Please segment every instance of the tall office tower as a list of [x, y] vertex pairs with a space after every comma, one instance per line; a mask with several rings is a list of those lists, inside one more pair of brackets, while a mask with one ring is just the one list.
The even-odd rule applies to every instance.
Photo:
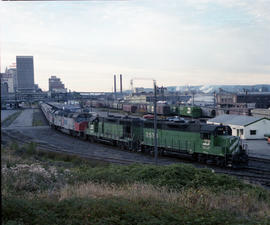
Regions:
[[25, 91], [33, 91], [34, 89], [34, 73], [33, 56], [16, 56], [16, 60], [17, 72], [18, 91], [24, 92]]

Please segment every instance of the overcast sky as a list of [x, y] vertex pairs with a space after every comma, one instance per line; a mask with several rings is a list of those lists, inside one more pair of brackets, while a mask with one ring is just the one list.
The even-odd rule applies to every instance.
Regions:
[[[74, 1], [4, 2], [0, 2], [0, 24], [1, 70], [16, 61], [16, 55], [34, 55], [35, 82], [44, 90], [48, 90], [48, 79], [52, 74], [60, 77], [68, 89], [79, 91], [112, 91], [114, 74], [123, 74], [123, 89], [129, 89], [131, 77], [139, 77], [156, 78], [158, 85], [167, 85], [254, 84], [270, 83], [270, 0], [136, 0], [120, 1]], [[134, 81], [134, 86], [151, 86], [151, 81]], [[119, 76], [117, 83], [119, 89]]]

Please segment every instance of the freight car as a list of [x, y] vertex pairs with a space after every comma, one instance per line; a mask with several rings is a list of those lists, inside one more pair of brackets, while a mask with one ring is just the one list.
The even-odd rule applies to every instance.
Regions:
[[212, 118], [216, 116], [216, 110], [211, 107], [201, 107], [202, 113], [202, 117], [205, 117]]
[[124, 112], [135, 113], [137, 110], [137, 106], [133, 104], [123, 104], [123, 110]]
[[97, 108], [105, 107], [104, 106], [104, 102], [98, 100], [94, 100], [91, 102], [91, 106]]
[[202, 116], [202, 111], [200, 107], [196, 106], [180, 106], [179, 108], [179, 112], [180, 116], [185, 116], [189, 117], [198, 118]]
[[148, 104], [144, 103], [146, 104], [142, 103], [139, 103], [141, 104], [138, 104], [138, 109], [136, 110], [140, 113], [147, 113], [147, 108]]
[[[171, 107], [169, 105], [163, 104], [157, 104], [156, 111], [157, 109], [157, 114], [159, 115], [166, 116], [171, 114]], [[151, 114], [155, 113], [154, 112], [154, 106], [153, 104], [149, 104], [148, 106], [147, 104], [147, 112]]]
[[167, 116], [165, 115], [170, 115], [171, 109], [170, 111], [170, 107], [169, 105], [161, 104], [157, 104], [157, 113], [158, 115], [162, 115]]
[[171, 105], [170, 107], [171, 115], [173, 115], [178, 116], [179, 114], [179, 106], [177, 105]]

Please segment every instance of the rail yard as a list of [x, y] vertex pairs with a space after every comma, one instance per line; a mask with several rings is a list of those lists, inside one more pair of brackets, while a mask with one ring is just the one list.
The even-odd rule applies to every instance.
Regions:
[[[92, 143], [88, 141], [82, 140], [78, 137], [73, 137], [69, 135], [53, 129], [47, 124], [45, 117], [40, 109], [36, 108], [34, 109], [26, 109], [7, 127], [1, 128], [2, 138], [2, 144], [6, 144], [15, 140], [17, 143], [28, 143], [33, 142], [37, 143], [38, 147], [43, 150], [59, 152], [76, 155], [86, 158], [118, 164], [130, 164], [135, 163], [152, 164], [156, 163], [154, 159], [151, 155], [138, 153], [126, 150], [122, 150], [118, 147], [101, 143]], [[270, 187], [270, 160], [266, 158], [258, 158], [254, 153], [249, 159], [248, 165], [244, 168], [236, 170], [229, 168], [221, 168], [214, 165], [208, 165], [193, 161], [186, 158], [177, 158], [165, 156], [159, 157], [158, 162], [159, 165], [166, 165], [174, 163], [191, 163], [197, 167], [205, 167], [212, 168], [217, 173], [221, 173], [233, 175], [246, 180], [252, 183], [258, 183], [268, 188]], [[39, 123], [34, 122], [38, 117]]]

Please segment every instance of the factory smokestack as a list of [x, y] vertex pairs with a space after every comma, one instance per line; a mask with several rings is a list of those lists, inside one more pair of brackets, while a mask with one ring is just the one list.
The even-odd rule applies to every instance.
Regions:
[[114, 75], [114, 92], [116, 98], [116, 75]]
[[120, 92], [122, 95], [122, 74], [120, 74]]

